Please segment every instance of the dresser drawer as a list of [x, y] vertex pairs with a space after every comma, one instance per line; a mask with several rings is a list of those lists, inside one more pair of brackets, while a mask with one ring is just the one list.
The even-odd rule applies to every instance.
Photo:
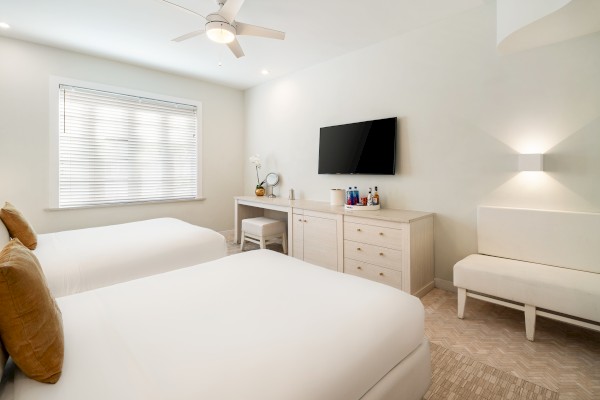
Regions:
[[390, 268], [397, 270], [402, 270], [402, 253], [401, 251], [363, 243], [356, 242], [348, 240], [344, 240], [344, 257]]
[[402, 230], [385, 227], [355, 223], [347, 223], [344, 224], [344, 238], [352, 241], [366, 243], [389, 248], [400, 250], [402, 249]]
[[401, 271], [394, 270], [347, 258], [344, 261], [344, 272], [353, 275], [375, 281], [395, 287], [402, 290], [402, 275]]

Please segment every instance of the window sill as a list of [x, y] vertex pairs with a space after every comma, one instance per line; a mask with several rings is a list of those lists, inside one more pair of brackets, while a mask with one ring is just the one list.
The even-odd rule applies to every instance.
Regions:
[[71, 210], [92, 209], [101, 208], [124, 207], [132, 206], [166, 204], [175, 203], [195, 202], [202, 201], [206, 200], [206, 197], [198, 197], [200, 198], [190, 199], [164, 200], [150, 201], [131, 202], [123, 203], [117, 203], [105, 204], [91, 205], [72, 207], [56, 208], [58, 207], [50, 207], [43, 209], [46, 211], [64, 211]]

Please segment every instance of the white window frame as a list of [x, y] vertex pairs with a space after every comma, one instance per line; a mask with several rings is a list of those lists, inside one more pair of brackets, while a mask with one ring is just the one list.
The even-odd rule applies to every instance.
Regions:
[[[55, 76], [50, 76], [49, 83], [49, 124], [50, 128], [49, 143], [50, 158], [49, 179], [50, 209], [61, 209], [59, 210], [118, 206], [153, 203], [163, 203], [198, 200], [203, 200], [202, 169], [203, 162], [202, 143], [202, 103], [198, 101], [120, 87]], [[192, 200], [188, 199], [175, 200], [171, 199], [163, 200], [102, 204], [76, 207], [60, 208], [59, 203], [59, 136], [60, 132], [59, 119], [59, 90], [60, 85], [76, 86], [85, 88], [153, 99], [196, 106], [197, 110], [197, 174], [196, 178], [197, 186], [196, 198]]]

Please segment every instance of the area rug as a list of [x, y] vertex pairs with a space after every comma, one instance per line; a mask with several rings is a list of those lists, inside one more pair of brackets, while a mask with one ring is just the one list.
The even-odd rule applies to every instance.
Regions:
[[435, 344], [431, 342], [432, 366], [432, 384], [423, 399], [430, 400], [466, 400], [485, 399], [502, 400], [506, 399], [515, 400], [528, 399], [553, 400], [559, 398], [558, 393], [474, 360], [467, 356]]

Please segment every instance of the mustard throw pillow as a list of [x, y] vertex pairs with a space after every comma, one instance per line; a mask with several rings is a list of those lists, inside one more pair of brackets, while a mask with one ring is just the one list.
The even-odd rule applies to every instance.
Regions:
[[0, 253], [0, 339], [16, 365], [27, 376], [43, 383], [55, 383], [60, 378], [64, 355], [64, 342], [61, 313], [46, 284], [44, 276], [38, 261], [34, 254], [17, 239], [13, 239]]
[[6, 227], [11, 237], [19, 239], [26, 247], [32, 250], [37, 247], [37, 235], [29, 223], [17, 209], [10, 203], [6, 202], [4, 207], [0, 211], [0, 218]]

